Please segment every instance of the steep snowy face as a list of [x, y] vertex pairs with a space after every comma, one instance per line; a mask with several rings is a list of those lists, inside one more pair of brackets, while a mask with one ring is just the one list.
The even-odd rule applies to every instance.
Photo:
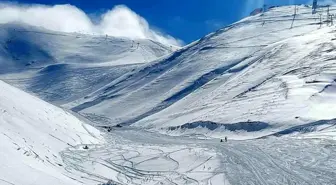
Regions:
[[166, 46], [156, 42], [148, 40], [134, 40], [104, 36], [100, 36], [54, 32], [30, 26], [19, 24], [5, 24], [0, 26], [0, 79], [30, 92], [34, 93], [43, 99], [59, 105], [81, 98], [90, 93], [98, 89], [120, 76], [139, 67], [141, 65], [168, 54], [174, 49], [169, 46]]
[[[336, 114], [336, 109], [331, 106], [334, 104], [336, 71], [334, 27], [327, 26], [326, 12], [322, 12], [322, 21], [320, 25], [319, 14], [312, 15], [310, 7], [298, 6], [297, 15], [293, 16], [294, 6], [274, 8], [263, 14], [249, 17], [205, 37], [200, 40], [165, 58], [151, 63], [134, 72], [117, 79], [98, 91], [77, 102], [73, 109], [102, 124], [121, 124], [153, 128], [167, 128], [186, 124], [210, 121], [216, 124], [250, 122], [256, 121], [266, 123], [274, 131], [323, 119], [332, 119]], [[333, 6], [329, 11], [333, 12], [336, 10]]]
[[0, 184], [81, 184], [70, 178], [70, 174], [65, 170], [62, 158], [60, 154], [61, 151], [79, 144], [98, 144], [103, 142], [102, 136], [101, 138], [99, 131], [88, 125], [83, 124], [81, 121], [69, 113], [65, 111], [17, 89], [12, 87], [4, 82], [0, 81], [0, 165]]

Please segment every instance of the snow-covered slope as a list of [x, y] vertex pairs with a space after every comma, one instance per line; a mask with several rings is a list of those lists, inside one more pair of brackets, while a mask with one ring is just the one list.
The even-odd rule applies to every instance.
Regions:
[[133, 40], [125, 38], [119, 38], [97, 35], [98, 36], [76, 33], [69, 33], [55, 32], [35, 27], [17, 23], [18, 24], [4, 24], [0, 25], [1, 48], [1, 70], [4, 66], [8, 69], [0, 71], [8, 73], [11, 70], [15, 70], [31, 68], [44, 67], [48, 64], [60, 63], [73, 64], [95, 64], [100, 63], [100, 65], [106, 64], [113, 65], [120, 65], [140, 63], [146, 63], [156, 58], [169, 53], [170, 48], [159, 43], [149, 40]]
[[[239, 129], [228, 129], [238, 131], [261, 131], [260, 135], [265, 135], [295, 126], [310, 123], [318, 120], [335, 118], [336, 110], [333, 106], [335, 102], [335, 81], [336, 77], [335, 38], [334, 26], [327, 26], [326, 17], [326, 12], [321, 12], [323, 20], [321, 26], [319, 20], [319, 14], [311, 15], [311, 7], [299, 6], [293, 23], [294, 6], [274, 8], [264, 14], [249, 17], [209, 35], [194, 43], [164, 58], [151, 63], [133, 72], [119, 78], [84, 99], [77, 101], [73, 109], [100, 123], [112, 125], [119, 124], [130, 125], [149, 128], [164, 128], [174, 130], [180, 126], [187, 128], [192, 123], [192, 128], [199, 126], [217, 128], [224, 123], [228, 128], [230, 124]], [[255, 128], [249, 128], [250, 123], [259, 122], [265, 123], [259, 130]], [[333, 6], [330, 13], [336, 10]]]
[[82, 97], [105, 85], [123, 74], [133, 70], [143, 64], [170, 53], [172, 48], [150, 40], [132, 40], [125, 38], [117, 38], [106, 36], [99, 36], [80, 34], [54, 32], [40, 28], [19, 24], [0, 24], [0, 79], [21, 88], [34, 93], [45, 100], [58, 104], [66, 103]]
[[81, 184], [69, 177], [69, 173], [65, 170], [63, 161], [60, 154], [61, 151], [79, 144], [96, 144], [104, 142], [99, 132], [91, 126], [83, 124], [80, 120], [64, 110], [49, 104], [37, 98], [27, 94], [1, 81], [0, 82], [0, 176], [0, 184], [68, 184]]
[[[41, 97], [63, 103], [100, 125], [121, 125], [107, 128], [102, 141], [100, 132], [82, 122], [68, 113], [8, 85], [0, 81], [0, 184], [76, 184], [95, 185], [105, 183], [121, 185], [154, 185], [177, 184], [199, 185], [301, 184], [305, 185], [318, 184], [330, 185], [336, 182], [335, 140], [336, 136], [335, 101], [335, 27], [328, 27], [325, 22], [320, 27], [318, 15], [312, 15], [309, 7], [300, 6], [294, 22], [292, 14], [294, 7], [277, 7], [264, 14], [250, 17], [207, 36], [196, 42], [168, 56], [163, 57], [140, 67], [128, 68], [129, 65], [116, 66], [112, 63], [81, 63], [76, 61], [79, 56], [74, 57], [72, 63], [49, 60], [37, 48], [31, 57], [42, 59], [27, 66], [17, 63], [5, 71], [0, 77], [25, 89], [38, 89]], [[228, 142], [223, 142], [207, 135], [223, 138], [228, 135]], [[59, 52], [66, 52], [69, 48], [63, 45]], [[20, 51], [19, 55], [29, 58]], [[8, 73], [11, 68], [16, 73]], [[4, 51], [1, 56], [8, 56]], [[273, 136], [289, 136], [278, 138]], [[246, 140], [248, 138], [264, 138]]]

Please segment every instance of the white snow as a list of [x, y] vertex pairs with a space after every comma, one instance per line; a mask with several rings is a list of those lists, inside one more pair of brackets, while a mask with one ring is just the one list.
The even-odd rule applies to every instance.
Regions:
[[76, 181], [68, 177], [60, 152], [69, 147], [73, 147], [79, 144], [94, 144], [103, 143], [104, 139], [100, 136], [100, 132], [91, 126], [85, 124], [69, 113], [60, 108], [58, 108], [37, 98], [27, 94], [0, 81], [0, 165], [0, 184], [81, 184]]
[[32, 93], [49, 102], [60, 105], [79, 99], [111, 82], [118, 77], [128, 72], [136, 69], [143, 64], [170, 53], [175, 49], [157, 42], [149, 40], [133, 40], [125, 38], [117, 38], [108, 36], [94, 35], [89, 35], [77, 33], [67, 33], [55, 32], [31, 26], [15, 23], [17, 24], [0, 24], [0, 78], [8, 83]]
[[70, 148], [62, 153], [68, 168], [72, 172], [92, 181], [87, 184], [103, 183], [109, 181], [115, 184], [133, 184], [152, 185], [156, 184], [201, 185], [230, 185], [240, 184], [244, 185], [257, 184], [300, 184], [304, 185], [317, 184], [333, 184], [335, 180], [335, 163], [334, 154], [336, 145], [334, 141], [321, 139], [308, 139], [288, 138], [284, 137], [280, 139], [272, 138], [257, 140], [235, 141], [230, 140], [226, 143], [220, 143], [218, 139], [197, 139], [193, 137], [167, 136], [156, 133], [149, 133], [145, 131], [136, 129], [117, 129], [108, 134], [106, 144], [97, 146], [84, 152], [79, 145], [78, 149]]
[[[335, 42], [334, 27], [327, 26], [326, 19], [326, 11], [322, 12], [323, 25], [319, 25], [319, 14], [312, 15], [310, 7], [300, 6], [292, 28], [294, 6], [275, 8], [264, 14], [246, 18], [240, 21], [209, 35], [190, 45], [168, 56], [150, 63], [141, 68], [119, 78], [83, 99], [77, 100], [73, 110], [77, 111], [98, 123], [112, 125], [121, 124], [147, 128], [166, 129], [173, 126], [179, 126], [189, 123], [209, 121], [220, 124], [231, 124], [256, 121], [268, 123], [270, 126], [259, 133], [245, 134], [243, 128], [241, 136], [249, 135], [253, 138], [266, 135], [296, 126], [314, 122], [323, 119], [335, 119], [336, 109], [332, 106], [334, 102], [334, 87], [336, 76], [335, 68], [334, 49]], [[235, 136], [238, 132], [221, 134], [222, 137], [227, 134]], [[335, 7], [330, 7], [331, 13], [336, 11]], [[213, 133], [205, 133], [217, 137], [221, 136]], [[201, 132], [193, 130], [196, 134]]]
[[[2, 43], [0, 50], [0, 60], [1, 72], [0, 78], [42, 98], [77, 112], [99, 126], [99, 131], [63, 110], [0, 82], [0, 184], [75, 184], [96, 185], [109, 182], [114, 185], [163, 185], [177, 184], [196, 185], [277, 184], [328, 185], [336, 183], [336, 125], [335, 90], [336, 76], [335, 27], [326, 25], [326, 14], [322, 11], [323, 25], [319, 25], [319, 14], [311, 15], [311, 7], [299, 6], [298, 13], [292, 25], [294, 6], [274, 8], [265, 14], [249, 17], [211, 34], [171, 54], [168, 48], [146, 40], [140, 41], [145, 49], [130, 51], [132, 41], [83, 35], [37, 32], [26, 32], [31, 53], [19, 49], [17, 45], [8, 51], [9, 43]], [[8, 25], [2, 25], [1, 38], [8, 38]], [[228, 142], [219, 142], [224, 136], [228, 136]], [[19, 33], [15, 41], [24, 40]], [[37, 61], [26, 66], [26, 62], [31, 60]], [[330, 7], [331, 13], [336, 11], [336, 7]], [[40, 48], [48, 48], [43, 53]]]

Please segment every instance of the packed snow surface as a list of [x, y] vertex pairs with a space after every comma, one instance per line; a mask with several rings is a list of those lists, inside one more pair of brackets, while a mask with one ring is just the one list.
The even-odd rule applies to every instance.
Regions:
[[249, 185], [253, 184], [276, 185], [290, 184], [311, 185], [328, 185], [336, 183], [336, 160], [334, 156], [336, 149], [336, 144], [334, 140], [322, 139], [301, 139], [296, 137], [272, 138], [256, 140], [236, 141], [230, 140], [226, 143], [220, 143], [218, 139], [198, 139], [194, 137], [168, 136], [136, 129], [116, 129], [107, 134], [107, 144], [91, 146], [90, 150], [83, 151], [81, 145], [76, 148], [70, 148], [62, 153], [65, 159], [65, 163], [70, 171], [74, 174], [84, 176], [91, 180], [93, 184], [108, 182], [119, 185], [123, 184], [160, 185], [185, 185]]

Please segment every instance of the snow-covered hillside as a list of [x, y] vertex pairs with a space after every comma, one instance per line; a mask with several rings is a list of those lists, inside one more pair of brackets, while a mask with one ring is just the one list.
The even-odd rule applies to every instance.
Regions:
[[60, 152], [70, 147], [73, 147], [79, 144], [97, 144], [105, 142], [100, 135], [100, 132], [91, 126], [85, 124], [69, 113], [63, 110], [25, 93], [1, 81], [0, 82], [0, 176], [0, 184], [17, 184], [15, 185], [24, 184], [81, 184], [72, 178], [65, 168]]
[[125, 38], [117, 38], [106, 36], [54, 32], [38, 28], [17, 23], [0, 25], [0, 79], [30, 92], [34, 93], [43, 99], [56, 104], [63, 104], [81, 98], [105, 85], [123, 74], [133, 70], [143, 64], [170, 53], [173, 48], [161, 44], [150, 40], [132, 40]]
[[[230, 130], [247, 132], [251, 131], [262, 131], [260, 135], [264, 135], [290, 128], [294, 126], [307, 124], [319, 120], [335, 118], [336, 110], [333, 106], [335, 102], [335, 81], [336, 77], [335, 38], [335, 26], [327, 26], [326, 13], [323, 9], [318, 10], [322, 13], [322, 25], [320, 25], [319, 14], [312, 15], [310, 7], [298, 6], [298, 13], [293, 21], [294, 6], [274, 8], [264, 14], [249, 17], [209, 35], [190, 45], [162, 59], [157, 60], [133, 72], [119, 78], [84, 99], [77, 101], [73, 109], [100, 123], [113, 125], [120, 124], [151, 128], [162, 128], [174, 130], [180, 126], [184, 128], [201, 126], [215, 129], [223, 124]], [[266, 123], [258, 130], [254, 128], [248, 128], [249, 123], [259, 122]], [[239, 129], [229, 129], [231, 124]], [[330, 13], [336, 10], [333, 6]]]
[[[336, 110], [335, 106], [336, 86], [336, 26], [327, 25], [326, 14], [321, 7], [316, 15], [311, 15], [311, 6], [298, 6], [297, 15], [293, 16], [294, 6], [272, 8], [269, 12], [249, 17], [209, 35], [171, 54], [170, 48], [150, 41], [134, 41], [107, 37], [57, 33], [15, 24], [1, 26], [0, 35], [4, 40], [0, 42], [0, 79], [33, 93], [50, 102], [59, 104], [81, 114], [99, 126], [99, 131], [81, 121], [80, 117], [42, 101], [0, 81], [0, 184], [10, 185], [33, 184], [100, 185], [110, 181], [109, 185], [168, 185], [173, 184], [184, 185], [249, 185], [253, 184], [272, 185], [294, 184], [307, 185], [328, 185], [336, 183]], [[336, 7], [330, 7], [331, 14], [336, 12]], [[323, 19], [320, 25], [320, 12]]]

